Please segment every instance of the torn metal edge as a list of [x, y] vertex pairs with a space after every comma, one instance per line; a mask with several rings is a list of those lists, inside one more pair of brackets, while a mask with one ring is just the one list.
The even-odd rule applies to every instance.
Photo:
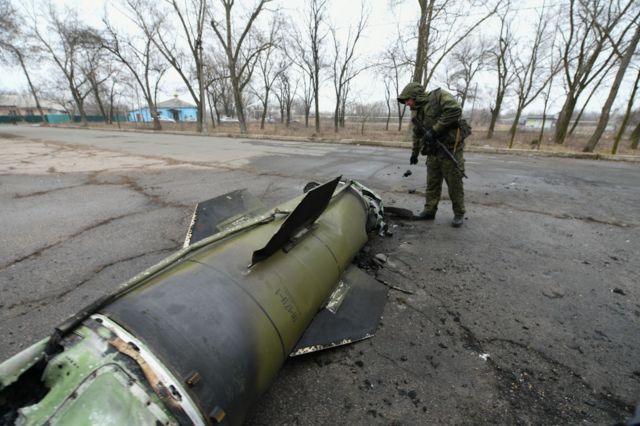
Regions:
[[193, 423], [194, 425], [203, 426], [207, 424], [204, 420], [196, 404], [188, 393], [184, 388], [179, 380], [175, 379], [173, 375], [151, 351], [140, 340], [136, 338], [116, 323], [104, 315], [99, 314], [95, 314], [90, 317], [97, 321], [103, 326], [108, 329], [124, 342], [129, 343], [133, 343], [139, 350], [139, 355], [163, 383], [167, 389], [172, 387], [177, 390], [182, 398], [178, 403]]
[[183, 246], [183, 249], [187, 247], [191, 244], [191, 240], [193, 232], [193, 228], [195, 225], [197, 214], [197, 212], [198, 204], [196, 204], [189, 227], [188, 226], [187, 232]]
[[289, 355], [291, 357], [298, 356], [315, 352], [336, 347], [341, 346], [371, 338], [376, 334], [371, 332], [371, 334], [367, 334], [362, 337], [355, 339], [344, 339], [340, 341], [324, 345], [314, 345], [301, 348], [294, 352]]
[[350, 290], [352, 286], [341, 279], [330, 296], [325, 308], [332, 313], [336, 314]]

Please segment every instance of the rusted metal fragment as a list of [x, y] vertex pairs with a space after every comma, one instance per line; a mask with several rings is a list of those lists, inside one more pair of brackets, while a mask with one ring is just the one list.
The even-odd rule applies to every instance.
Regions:
[[141, 355], [138, 349], [118, 337], [116, 337], [112, 340], [108, 342], [120, 352], [135, 360], [142, 370], [146, 378], [156, 394], [160, 397], [162, 401], [173, 409], [182, 411], [182, 407], [180, 403], [179, 396], [174, 394], [171, 390], [166, 388], [156, 373]]

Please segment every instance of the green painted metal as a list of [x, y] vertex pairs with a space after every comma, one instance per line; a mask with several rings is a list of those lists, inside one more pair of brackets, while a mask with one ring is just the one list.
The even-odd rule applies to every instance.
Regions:
[[[123, 284], [117, 292], [95, 303], [58, 327], [54, 338], [44, 340], [0, 365], [0, 391], [16, 381], [28, 369], [44, 357], [47, 361], [41, 380], [49, 390], [39, 402], [21, 409], [19, 422], [28, 425], [51, 423], [66, 424], [85, 424], [96, 423], [123, 424], [176, 423], [176, 418], [151, 387], [133, 359], [115, 349], [111, 343], [117, 334], [87, 318], [94, 313], [101, 312], [117, 323], [118, 315], [111, 316], [109, 309], [153, 290], [155, 286], [178, 277], [201, 277], [209, 271], [216, 271], [215, 276], [223, 276], [246, 293], [246, 316], [241, 312], [245, 330], [252, 329], [248, 336], [232, 336], [236, 339], [251, 339], [248, 352], [236, 354], [238, 360], [245, 356], [255, 377], [236, 377], [230, 369], [231, 379], [223, 381], [224, 392], [238, 392], [234, 394], [247, 400], [236, 400], [233, 412], [228, 411], [228, 406], [203, 404], [202, 395], [210, 402], [219, 394], [214, 385], [206, 396], [199, 394], [197, 386], [187, 392], [198, 405], [204, 418], [227, 410], [225, 421], [234, 424], [241, 421], [247, 408], [271, 383], [298, 340], [330, 295], [354, 256], [367, 240], [367, 221], [372, 208], [362, 195], [366, 188], [348, 183], [336, 190], [327, 208], [306, 233], [294, 239], [289, 247], [250, 267], [251, 253], [266, 243], [286, 219], [282, 212], [293, 211], [303, 196], [285, 203], [266, 213], [192, 244]], [[171, 357], [163, 346], [154, 346], [137, 324], [121, 323], [138, 343], [153, 353], [164, 364], [158, 366], [182, 381], [186, 379], [182, 357]], [[226, 332], [212, 323], [199, 328], [193, 323], [190, 328], [206, 333], [193, 339], [217, 339]], [[63, 343], [64, 350], [48, 360], [45, 354], [47, 344]], [[230, 349], [215, 342], [217, 351]], [[214, 357], [214, 351], [197, 356]], [[249, 393], [244, 392], [249, 385], [253, 387]], [[204, 377], [206, 371], [195, 371]]]
[[[112, 348], [107, 341], [113, 337], [109, 331], [103, 328], [98, 328], [98, 332], [84, 326], [75, 330], [74, 342], [62, 352], [51, 359], [44, 370], [41, 381], [49, 390], [43, 399], [33, 405], [22, 408], [15, 423], [25, 425], [59, 424], [65, 425], [100, 424], [111, 425], [134, 424], [177, 424], [170, 412], [155, 394], [145, 383], [144, 377], [138, 371], [134, 371], [124, 355]], [[44, 341], [27, 350], [31, 353], [40, 352]], [[2, 383], [5, 383], [5, 377], [1, 377]]]
[[25, 372], [45, 356], [45, 349], [49, 339], [45, 338], [28, 348], [2, 363], [0, 366], [0, 391], [13, 383]]

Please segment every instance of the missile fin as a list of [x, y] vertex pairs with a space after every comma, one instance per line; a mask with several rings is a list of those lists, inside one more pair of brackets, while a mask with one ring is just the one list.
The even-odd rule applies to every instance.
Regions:
[[245, 189], [233, 191], [197, 204], [184, 243], [184, 247], [231, 227], [258, 215], [263, 212], [265, 208], [258, 198]]
[[291, 213], [287, 217], [282, 225], [267, 243], [264, 247], [253, 252], [251, 262], [251, 266], [267, 258], [290, 242], [292, 238], [304, 228], [313, 223], [322, 213], [326, 209], [337, 186], [342, 176], [338, 176], [337, 178], [309, 190], [304, 197]]
[[378, 282], [372, 277], [352, 264], [344, 273], [334, 293], [325, 307], [318, 313], [294, 348], [290, 356], [296, 356], [350, 343], [372, 337], [375, 333], [382, 315], [386, 301], [387, 287]]

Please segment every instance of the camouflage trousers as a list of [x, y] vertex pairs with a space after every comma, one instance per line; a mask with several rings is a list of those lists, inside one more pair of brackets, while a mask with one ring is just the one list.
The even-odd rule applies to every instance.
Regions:
[[[465, 214], [463, 181], [462, 180], [463, 176], [452, 161], [443, 152], [438, 152], [437, 154], [428, 156], [426, 161], [427, 171], [427, 180], [426, 191], [425, 210], [435, 214], [439, 202], [441, 197], [442, 185], [443, 179], [446, 183], [454, 214], [461, 215]], [[454, 155], [460, 166], [464, 171], [464, 166], [463, 149], [458, 149]]]

